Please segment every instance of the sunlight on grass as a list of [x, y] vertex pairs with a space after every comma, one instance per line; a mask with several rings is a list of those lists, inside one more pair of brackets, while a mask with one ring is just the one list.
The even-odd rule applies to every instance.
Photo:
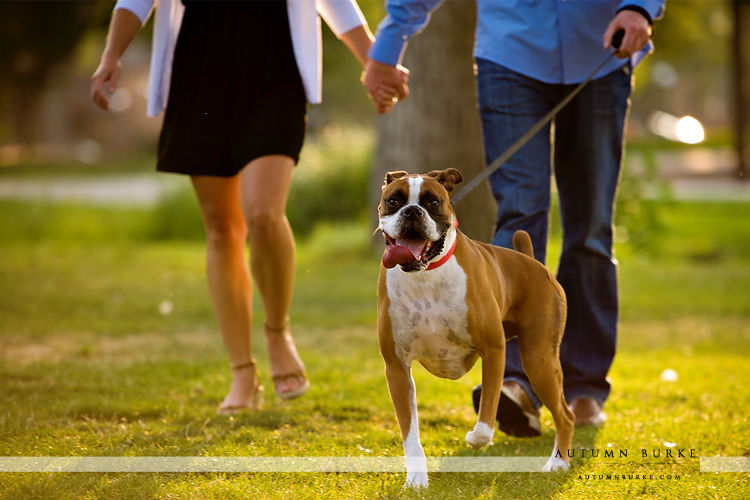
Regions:
[[[372, 246], [371, 229], [360, 223], [320, 225], [298, 244], [297, 282], [291, 315], [296, 340], [313, 383], [309, 394], [298, 400], [284, 403], [273, 395], [264, 340], [258, 335], [252, 340], [269, 400], [264, 411], [221, 418], [214, 412], [230, 383], [230, 370], [205, 287], [203, 245], [200, 241], [153, 241], [136, 228], [148, 214], [138, 210], [111, 212], [63, 206], [55, 217], [67, 228], [74, 227], [68, 219], [83, 214], [89, 229], [80, 229], [73, 237], [25, 228], [23, 219], [1, 222], [7, 237], [0, 248], [0, 397], [0, 456], [401, 456], [402, 448], [376, 342], [375, 285], [379, 264], [378, 245]], [[747, 474], [700, 474], [698, 456], [748, 456], [750, 393], [744, 388], [750, 377], [749, 227], [743, 222], [749, 206], [685, 205], [665, 209], [666, 228], [658, 252], [646, 255], [618, 246], [621, 276], [622, 320], [616, 361], [611, 372], [613, 394], [606, 408], [610, 418], [602, 429], [578, 429], [574, 439], [576, 454], [571, 472], [549, 475], [522, 473], [487, 474], [433, 473], [428, 493], [403, 490], [404, 473], [176, 473], [2, 473], [0, 483], [2, 499], [119, 498], [508, 498], [748, 498]], [[543, 436], [535, 440], [516, 439], [497, 432], [492, 446], [475, 452], [463, 440], [476, 419], [469, 396], [481, 373], [480, 364], [459, 381], [441, 380], [414, 366], [423, 444], [430, 457], [546, 456], [554, 439], [550, 413], [542, 411]], [[124, 222], [106, 239], [96, 233], [113, 220]], [[262, 305], [256, 300], [256, 326], [262, 323]], [[665, 370], [673, 370], [678, 376], [664, 379]], [[169, 301], [172, 310], [164, 314], [163, 301]], [[23, 213], [22, 205], [13, 205], [15, 214]]]

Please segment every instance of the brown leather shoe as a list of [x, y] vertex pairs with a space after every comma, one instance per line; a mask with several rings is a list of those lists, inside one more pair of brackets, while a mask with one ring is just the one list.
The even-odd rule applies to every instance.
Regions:
[[599, 427], [607, 420], [607, 414], [602, 410], [602, 406], [597, 400], [590, 398], [582, 397], [573, 400], [569, 405], [569, 407], [576, 417], [575, 424], [576, 427], [590, 426]]

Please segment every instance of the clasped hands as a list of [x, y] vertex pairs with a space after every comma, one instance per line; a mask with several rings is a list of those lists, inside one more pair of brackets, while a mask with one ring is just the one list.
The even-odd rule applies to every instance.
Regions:
[[409, 70], [401, 65], [393, 66], [370, 59], [368, 59], [361, 80], [365, 86], [378, 114], [384, 114], [390, 112], [399, 100], [404, 100], [409, 94], [408, 84], [409, 74]]

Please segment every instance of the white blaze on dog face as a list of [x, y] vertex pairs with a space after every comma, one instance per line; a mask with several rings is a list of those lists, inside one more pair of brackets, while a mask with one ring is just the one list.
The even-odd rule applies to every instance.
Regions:
[[409, 194], [408, 203], [411, 205], [418, 205], [421, 192], [421, 187], [424, 181], [421, 177], [413, 177], [408, 179], [409, 185]]

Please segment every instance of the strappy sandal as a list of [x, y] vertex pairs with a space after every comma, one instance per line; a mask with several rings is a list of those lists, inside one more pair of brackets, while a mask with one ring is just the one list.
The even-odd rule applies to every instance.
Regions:
[[226, 399], [217, 409], [217, 413], [221, 415], [232, 415], [245, 410], [253, 411], [261, 408], [263, 402], [264, 388], [260, 383], [259, 373], [254, 359], [246, 363], [230, 367], [234, 372], [249, 369], [254, 370], [254, 383], [253, 391], [246, 402], [236, 405], [230, 405], [226, 403]]
[[[310, 384], [306, 373], [304, 369], [304, 365], [300, 360], [303, 369], [287, 373], [272, 375], [275, 391], [280, 398], [286, 400], [297, 398], [303, 395], [309, 390]], [[298, 387], [289, 391], [284, 392], [280, 392], [278, 388], [280, 383], [294, 378], [300, 378], [304, 379], [302, 384]], [[290, 321], [288, 316], [281, 327], [272, 327], [264, 322], [264, 327], [266, 330], [266, 334], [271, 333], [275, 335], [283, 335], [288, 331]], [[298, 359], [299, 359], [293, 340], [291, 344], [291, 349]]]

